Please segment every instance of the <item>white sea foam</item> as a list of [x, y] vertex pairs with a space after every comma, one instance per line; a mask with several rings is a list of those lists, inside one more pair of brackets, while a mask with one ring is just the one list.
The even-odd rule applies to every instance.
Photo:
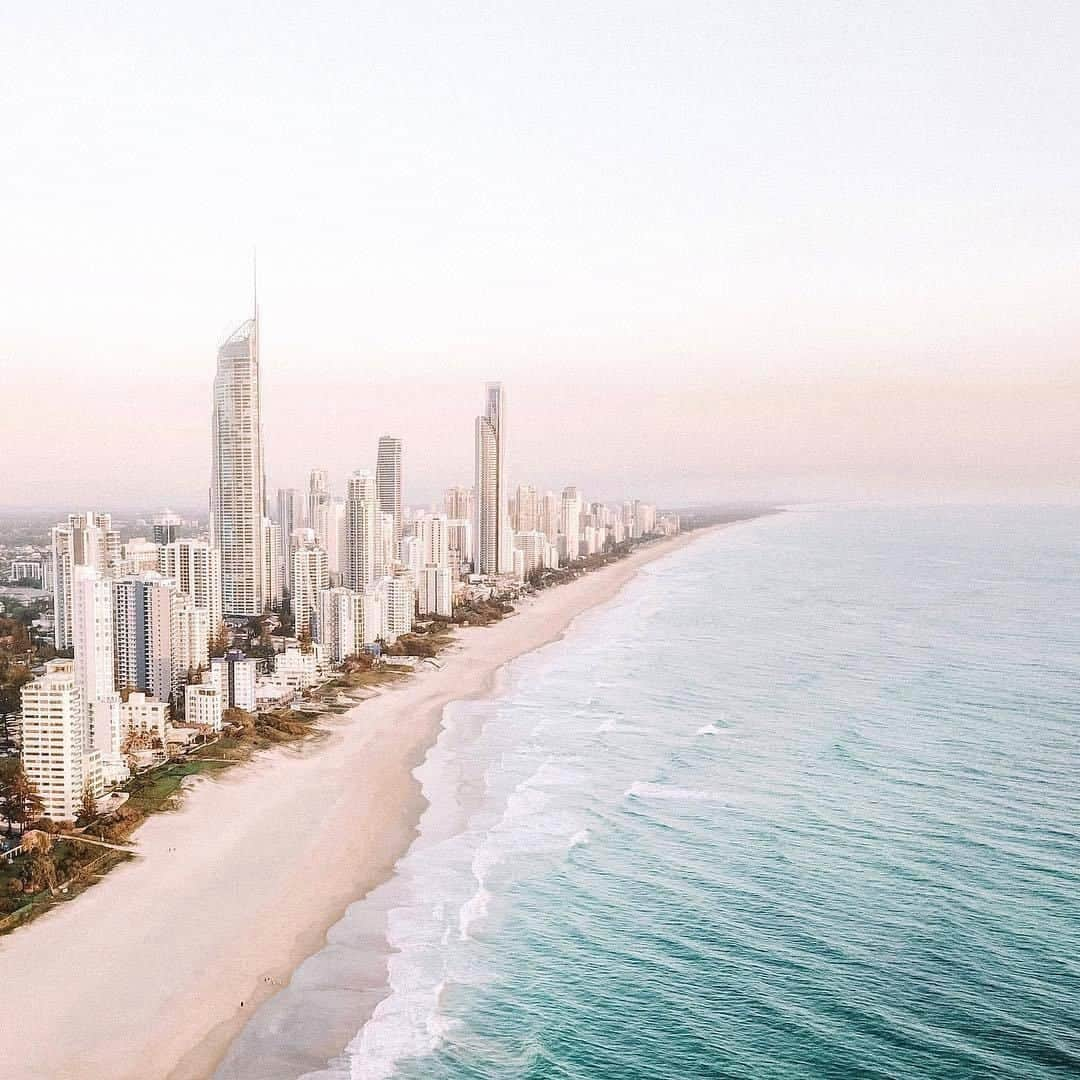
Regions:
[[577, 832], [570, 838], [569, 845], [571, 849], [575, 847], [584, 845], [589, 843], [590, 839], [590, 833], [588, 829], [582, 829]]
[[696, 735], [700, 736], [711, 735], [719, 735], [720, 731], [715, 724], [710, 723], [703, 726], [696, 731]]
[[689, 789], [646, 782], [635, 782], [624, 794], [640, 799], [657, 800], [686, 801], [717, 802], [726, 802], [730, 800], [719, 792]]

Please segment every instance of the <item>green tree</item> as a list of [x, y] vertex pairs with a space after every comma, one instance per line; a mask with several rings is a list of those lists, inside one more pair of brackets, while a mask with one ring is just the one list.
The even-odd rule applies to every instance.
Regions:
[[98, 811], [96, 799], [92, 787], [88, 784], [84, 784], [80, 805], [79, 817], [84, 825], [89, 824], [97, 817]]
[[20, 762], [13, 771], [6, 772], [0, 780], [0, 812], [7, 822], [9, 836], [15, 823], [23, 824], [37, 819], [43, 810], [44, 805], [35, 787], [30, 781]]

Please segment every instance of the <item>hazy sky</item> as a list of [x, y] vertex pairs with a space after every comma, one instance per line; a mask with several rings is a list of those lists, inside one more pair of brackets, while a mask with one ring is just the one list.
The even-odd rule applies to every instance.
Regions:
[[1080, 486], [1080, 17], [1074, 3], [397, 3], [5, 5], [0, 17], [0, 504], [199, 504], [208, 485], [210, 385], [217, 345], [251, 308], [251, 246], [258, 244], [267, 463], [271, 485], [301, 484], [310, 465], [328, 466], [337, 485], [352, 468], [372, 465], [379, 433], [404, 437], [409, 498], [426, 501], [448, 483], [472, 481], [472, 423], [489, 377], [507, 383], [514, 480], [578, 485], [599, 498], [638, 492], [667, 502], [715, 497], [1069, 496]]

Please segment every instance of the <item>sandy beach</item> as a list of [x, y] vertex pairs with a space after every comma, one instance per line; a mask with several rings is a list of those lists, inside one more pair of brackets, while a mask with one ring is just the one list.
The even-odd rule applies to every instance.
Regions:
[[694, 533], [648, 546], [612, 566], [540, 595], [495, 627], [463, 630], [440, 671], [429, 670], [332, 720], [328, 737], [301, 747], [273, 750], [219, 778], [198, 780], [178, 811], [153, 816], [136, 834], [138, 857], [114, 871], [86, 894], [0, 941], [1, 1075], [36, 1080], [65, 1078], [125, 1080], [190, 1080], [211, 1075], [231, 1042], [260, 1003], [283, 987], [299, 964], [318, 949], [347, 907], [387, 878], [412, 841], [424, 804], [413, 772], [437, 737], [444, 707], [450, 701], [487, 693], [503, 664], [560, 636], [578, 614], [613, 597], [643, 566], [704, 534]]

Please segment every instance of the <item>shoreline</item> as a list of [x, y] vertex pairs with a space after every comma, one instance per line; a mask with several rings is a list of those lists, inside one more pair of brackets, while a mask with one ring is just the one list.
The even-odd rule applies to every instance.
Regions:
[[[491, 695], [500, 671], [512, 660], [562, 638], [579, 615], [614, 598], [642, 567], [730, 524], [724, 522], [643, 547], [619, 562], [539, 594], [495, 626], [462, 629], [439, 671], [424, 671], [327, 723], [327, 736], [313, 744], [266, 751], [245, 767], [194, 785], [178, 811], [152, 817], [137, 831], [139, 858], [119, 868], [73, 905], [54, 910], [0, 944], [0, 977], [20, 990], [16, 1001], [5, 1003], [5, 1019], [21, 1038], [0, 1045], [0, 1072], [30, 1078], [90, 1077], [190, 1080], [211, 1076], [260, 1006], [288, 984], [299, 966], [326, 945], [328, 933], [350, 907], [392, 876], [397, 862], [410, 848], [426, 803], [414, 773], [440, 734], [444, 709], [450, 702]], [[373, 978], [384, 969], [390, 946], [370, 958]], [[260, 1060], [258, 1073], [230, 1068], [229, 1076], [269, 1076]], [[382, 995], [372, 986], [371, 1011]], [[342, 1042], [318, 1066], [343, 1048]]]

